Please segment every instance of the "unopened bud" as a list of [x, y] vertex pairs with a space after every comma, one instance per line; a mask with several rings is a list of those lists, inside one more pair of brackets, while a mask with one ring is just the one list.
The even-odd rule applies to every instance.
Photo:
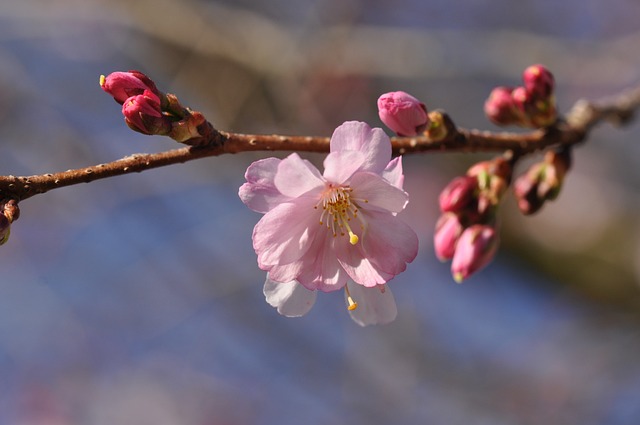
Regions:
[[490, 160], [480, 162], [469, 168], [466, 175], [477, 178], [479, 190], [477, 194], [477, 201], [476, 206], [479, 217], [489, 218], [501, 201], [511, 181], [513, 163], [503, 155]]
[[100, 78], [100, 85], [103, 90], [113, 96], [117, 103], [124, 104], [129, 97], [141, 95], [146, 91], [150, 91], [159, 98], [163, 97], [152, 80], [144, 74], [138, 71], [132, 70], [125, 72], [114, 72], [105, 77], [103, 74]]
[[171, 130], [171, 120], [161, 112], [160, 101], [156, 95], [149, 91], [146, 91], [142, 94], [129, 97], [123, 105], [122, 112], [125, 118], [126, 124], [133, 130], [148, 135], [167, 135]]
[[452, 262], [451, 270], [454, 280], [459, 283], [466, 279], [474, 273], [486, 266], [493, 258], [497, 250], [498, 244], [498, 236], [494, 227], [487, 225], [478, 225], [471, 226], [464, 231], [458, 240]]
[[384, 124], [400, 136], [415, 136], [423, 132], [427, 127], [429, 120], [425, 105], [416, 98], [403, 91], [397, 91], [384, 94], [377, 101], [379, 116]]
[[436, 255], [440, 261], [445, 261], [453, 258], [458, 240], [463, 231], [463, 227], [461, 223], [460, 218], [456, 213], [446, 213], [441, 216], [437, 222], [434, 237], [434, 246]]
[[524, 85], [511, 89], [507, 87], [498, 87], [493, 90], [485, 103], [485, 113], [491, 121], [499, 125], [515, 124], [522, 127], [533, 128], [547, 127], [554, 124], [557, 120], [557, 114], [554, 93], [554, 77], [543, 65], [532, 65], [525, 70], [523, 74]]
[[553, 75], [547, 68], [538, 64], [527, 67], [523, 73], [524, 86], [527, 92], [538, 99], [547, 99], [552, 95], [555, 84]]
[[502, 86], [494, 88], [485, 102], [484, 107], [484, 111], [488, 118], [494, 123], [498, 125], [508, 125], [516, 123], [521, 119], [521, 115], [512, 97], [512, 88]]
[[473, 199], [474, 195], [478, 188], [478, 180], [476, 177], [468, 176], [459, 176], [454, 179], [444, 188], [439, 197], [439, 203], [442, 212], [455, 212], [460, 211], [466, 207]]
[[544, 161], [534, 164], [522, 175], [517, 179], [514, 185], [514, 194], [517, 200], [519, 209], [523, 214], [528, 215], [535, 213], [543, 206], [546, 201], [555, 199], [558, 195], [563, 184], [566, 175], [571, 164], [571, 152], [570, 148], [560, 148], [562, 149], [546, 151]]

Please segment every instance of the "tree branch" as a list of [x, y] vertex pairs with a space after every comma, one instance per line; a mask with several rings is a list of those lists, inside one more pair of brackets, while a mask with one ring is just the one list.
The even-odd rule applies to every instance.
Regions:
[[[448, 115], [443, 114], [446, 133], [442, 139], [434, 140], [426, 136], [405, 138], [395, 137], [391, 138], [394, 154], [407, 154], [431, 151], [442, 152], [502, 152], [510, 150], [517, 155], [529, 154], [551, 146], [574, 145], [583, 142], [592, 128], [605, 120], [621, 125], [630, 122], [640, 105], [640, 86], [623, 91], [617, 96], [594, 103], [583, 100], [576, 103], [563, 120], [550, 127], [526, 133], [492, 132], [457, 128]], [[153, 154], [136, 154], [111, 162], [74, 170], [30, 176], [0, 176], [0, 200], [14, 199], [18, 201], [58, 188], [146, 170], [207, 157], [253, 151], [329, 152], [329, 137], [238, 134], [212, 130], [209, 138], [202, 146], [190, 146]]]

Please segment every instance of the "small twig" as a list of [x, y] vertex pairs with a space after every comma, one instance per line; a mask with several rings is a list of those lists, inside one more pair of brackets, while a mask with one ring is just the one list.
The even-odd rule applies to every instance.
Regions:
[[[535, 152], [550, 146], [577, 144], [583, 142], [592, 127], [605, 120], [621, 124], [629, 122], [640, 105], [640, 87], [633, 87], [612, 98], [593, 103], [582, 100], [576, 103], [563, 120], [551, 127], [526, 133], [492, 132], [457, 128], [445, 113], [446, 137], [439, 140], [432, 140], [427, 137], [395, 137], [391, 138], [394, 154], [406, 154], [431, 151], [442, 152], [470, 152], [511, 151], [518, 156]], [[329, 152], [329, 137], [266, 135], [252, 135], [222, 132], [213, 130], [207, 145], [195, 147], [191, 146], [153, 154], [136, 154], [111, 162], [74, 170], [30, 176], [0, 176], [0, 200], [14, 199], [20, 201], [53, 189], [146, 170], [208, 157], [252, 151], [276, 151]]]

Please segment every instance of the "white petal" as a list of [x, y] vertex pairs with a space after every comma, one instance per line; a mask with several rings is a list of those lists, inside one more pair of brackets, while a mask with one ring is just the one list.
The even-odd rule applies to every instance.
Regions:
[[263, 289], [267, 303], [276, 308], [279, 314], [288, 317], [299, 317], [304, 315], [309, 312], [315, 302], [317, 293], [307, 289], [296, 281], [292, 281], [283, 283], [271, 280], [268, 274]]
[[[387, 324], [395, 320], [397, 313], [397, 308], [393, 294], [387, 285], [379, 285], [375, 287], [368, 288], [350, 281], [348, 281], [347, 287], [353, 300], [358, 304], [357, 308], [349, 311], [350, 316], [355, 322], [361, 326], [365, 326], [379, 324]], [[345, 292], [345, 301], [346, 299], [346, 290]]]

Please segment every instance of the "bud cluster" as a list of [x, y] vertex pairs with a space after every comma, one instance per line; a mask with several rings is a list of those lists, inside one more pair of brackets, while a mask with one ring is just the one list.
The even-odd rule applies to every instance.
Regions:
[[562, 147], [555, 150], [546, 151], [543, 161], [534, 164], [523, 174], [516, 179], [514, 183], [514, 193], [520, 210], [523, 214], [528, 215], [535, 213], [543, 206], [546, 201], [553, 200], [558, 196], [566, 175], [571, 165], [571, 147]]
[[504, 157], [498, 157], [492, 160], [480, 162], [471, 167], [464, 176], [455, 177], [440, 194], [439, 203], [442, 214], [437, 223], [434, 238], [435, 253], [441, 261], [452, 260], [451, 270], [455, 281], [461, 282], [488, 264], [496, 253], [499, 238], [496, 228], [496, 210], [510, 183], [513, 163]]
[[153, 81], [144, 74], [138, 71], [133, 70], [125, 72], [116, 72], [100, 77], [100, 85], [103, 90], [111, 95], [121, 105], [126, 124], [133, 130], [148, 135], [166, 135], [181, 143], [193, 145], [202, 143], [211, 130], [209, 125], [201, 114], [183, 107], [178, 100], [176, 96], [160, 92]]
[[493, 89], [484, 105], [485, 114], [494, 123], [501, 126], [510, 125], [517, 125], [522, 127], [533, 128], [545, 127], [554, 124], [557, 119], [554, 91], [554, 76], [544, 65], [531, 65], [523, 73], [523, 85], [514, 88], [502, 86]]

